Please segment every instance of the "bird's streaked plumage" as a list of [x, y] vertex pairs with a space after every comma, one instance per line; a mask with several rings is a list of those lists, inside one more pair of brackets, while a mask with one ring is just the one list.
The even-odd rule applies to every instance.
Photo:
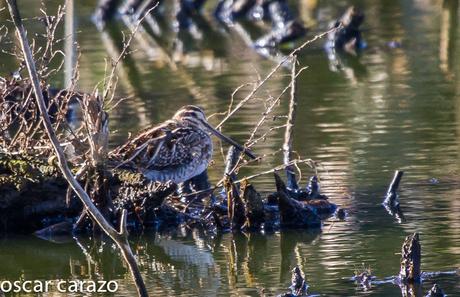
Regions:
[[251, 157], [255, 156], [249, 151], [244, 149], [234, 141], [228, 138], [217, 131], [208, 124], [204, 113], [202, 109], [196, 106], [188, 105], [178, 110], [172, 118], [152, 128], [146, 130], [116, 149], [111, 154], [112, 157], [139, 171], [147, 178], [154, 181], [164, 182], [171, 181], [177, 183], [183, 182], [203, 172], [208, 166], [212, 158], [213, 148], [210, 132], [215, 134], [220, 138], [240, 148], [243, 151]]

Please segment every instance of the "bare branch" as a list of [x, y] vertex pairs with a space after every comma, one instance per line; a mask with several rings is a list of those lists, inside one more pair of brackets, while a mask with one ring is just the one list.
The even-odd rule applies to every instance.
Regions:
[[311, 39], [305, 42], [300, 46], [293, 50], [290, 54], [285, 57], [267, 74], [265, 78], [258, 83], [254, 88], [244, 99], [240, 101], [234, 109], [230, 112], [227, 115], [215, 128], [220, 128], [225, 122], [256, 94], [260, 89], [279, 69], [295, 55], [308, 45], [316, 41], [317, 40], [322, 38], [332, 32], [341, 28], [340, 26], [331, 29], [318, 35]]
[[22, 22], [17, 5], [16, 0], [7, 0], [8, 7], [12, 18], [16, 28], [28, 71], [34, 91], [36, 102], [39, 108], [40, 114], [44, 127], [53, 147], [58, 160], [58, 164], [65, 178], [86, 207], [88, 212], [101, 228], [116, 244], [120, 249], [124, 258], [128, 264], [131, 273], [135, 281], [138, 291], [138, 295], [143, 297], [148, 296], [147, 291], [138, 267], [134, 256], [130, 247], [126, 236], [121, 236], [111, 225], [105, 218], [93, 203], [89, 196], [74, 177], [68, 165], [62, 148], [52, 126], [47, 110], [43, 96], [38, 75], [35, 64]]
[[285, 136], [283, 147], [283, 151], [284, 155], [283, 160], [284, 164], [286, 167], [286, 172], [287, 176], [288, 188], [295, 190], [299, 188], [298, 187], [295, 176], [294, 166], [288, 165], [291, 159], [293, 138], [293, 132], [296, 114], [296, 108], [297, 104], [296, 97], [296, 78], [297, 74], [296, 71], [297, 57], [295, 54], [293, 57], [291, 75], [291, 87], [289, 109], [288, 117], [286, 125]]

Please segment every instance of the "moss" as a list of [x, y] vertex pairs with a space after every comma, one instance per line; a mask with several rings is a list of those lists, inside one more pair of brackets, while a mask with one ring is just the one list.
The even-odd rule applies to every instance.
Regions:
[[113, 175], [119, 179], [120, 181], [128, 184], [132, 184], [132, 185], [144, 183], [146, 180], [144, 176], [140, 173], [130, 171], [121, 169], [116, 169], [113, 171]]
[[29, 155], [18, 155], [0, 154], [0, 189], [13, 187], [18, 191], [22, 191], [31, 184], [37, 184], [46, 180], [59, 177], [59, 170], [54, 166], [49, 164], [45, 161]]

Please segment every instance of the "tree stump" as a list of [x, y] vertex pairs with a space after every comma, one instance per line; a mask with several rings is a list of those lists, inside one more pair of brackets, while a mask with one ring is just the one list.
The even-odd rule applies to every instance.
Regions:
[[311, 209], [300, 202], [288, 196], [288, 192], [284, 183], [280, 177], [275, 173], [274, 175], [277, 189], [278, 203], [280, 214], [280, 223], [281, 227], [296, 228], [300, 228], [321, 227], [321, 220]]
[[432, 288], [430, 290], [426, 296], [427, 297], [444, 297], [445, 295], [442, 289], [436, 284], [434, 284]]
[[402, 254], [400, 272], [400, 277], [402, 282], [407, 283], [419, 283], [421, 280], [421, 246], [419, 241], [419, 237], [418, 233], [414, 233], [414, 234], [407, 236], [402, 246]]
[[227, 195], [228, 209], [228, 219], [231, 225], [232, 230], [240, 230], [244, 225], [246, 221], [245, 212], [245, 208], [244, 203], [239, 194], [240, 193], [229, 176], [224, 182], [224, 186], [226, 190]]
[[255, 189], [249, 182], [245, 180], [241, 185], [241, 191], [245, 205], [246, 227], [251, 230], [257, 230], [261, 228], [261, 226], [265, 221], [265, 211], [264, 204], [260, 195]]

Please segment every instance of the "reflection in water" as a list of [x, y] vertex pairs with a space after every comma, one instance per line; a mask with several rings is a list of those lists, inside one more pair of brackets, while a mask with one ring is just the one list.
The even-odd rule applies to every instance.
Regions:
[[[351, 253], [362, 253], [362, 248], [346, 239], [341, 239], [335, 235], [297, 230], [286, 231], [279, 234], [242, 234], [208, 235], [200, 230], [192, 230], [184, 228], [172, 233], [148, 233], [139, 238], [130, 238], [151, 295], [164, 294], [171, 296], [212, 296], [232, 294], [259, 296], [261, 290], [270, 296], [276, 293], [284, 292], [291, 282], [291, 268], [297, 266], [305, 273], [310, 293], [319, 293], [326, 292], [327, 296], [339, 294], [349, 296], [355, 292], [351, 277], [358, 265], [350, 267], [347, 259]], [[131, 296], [129, 292], [132, 288], [127, 270], [119, 259], [117, 252], [113, 245], [84, 238], [76, 238], [72, 241], [57, 244], [30, 237], [8, 239], [0, 243], [0, 258], [2, 265], [0, 279], [5, 280], [33, 279], [48, 280], [116, 280], [120, 286], [117, 296]], [[403, 296], [424, 296], [419, 293], [412, 295], [406, 292], [426, 292], [434, 282], [442, 283], [445, 290], [457, 288], [458, 275], [451, 273], [445, 273], [430, 276], [422, 285], [412, 288], [402, 285]], [[369, 292], [388, 294], [396, 294], [400, 288], [388, 281], [376, 281]], [[398, 256], [392, 252], [386, 261], [398, 263]], [[346, 267], [346, 273], [343, 278], [331, 272], [340, 270]], [[377, 275], [379, 279], [396, 274], [397, 270], [384, 275]], [[328, 247], [321, 247], [321, 242], [326, 242]], [[328, 251], [322, 256], [321, 251]], [[83, 296], [76, 294], [70, 296]]]
[[459, 6], [458, 1], [454, 0], [444, 0], [442, 4], [441, 21], [440, 44], [439, 49], [440, 65], [440, 69], [447, 74], [451, 72], [453, 67], [455, 64], [455, 58], [457, 57], [456, 48], [458, 25], [458, 16], [459, 18], [458, 10]]
[[[305, 274], [311, 292], [327, 296], [401, 296], [400, 288], [391, 284], [378, 285], [365, 292], [348, 281], [357, 267], [369, 266], [379, 280], [399, 272], [399, 253], [404, 236], [415, 231], [420, 231], [423, 256], [422, 270], [427, 271], [451, 270], [460, 267], [460, 184], [458, 177], [460, 170], [460, 60], [458, 56], [458, 1], [329, 1], [302, 1], [299, 13], [307, 24], [317, 24], [312, 33], [320, 32], [350, 4], [360, 5], [367, 16], [363, 28], [369, 48], [357, 57], [345, 57], [342, 61], [349, 71], [331, 72], [321, 43], [314, 44], [298, 57], [302, 66], [310, 66], [298, 77], [298, 104], [294, 148], [299, 155], [316, 160], [323, 191], [334, 202], [347, 209], [348, 217], [343, 221], [328, 220], [319, 234], [297, 231], [268, 234], [226, 234], [212, 235], [185, 229], [169, 234], [150, 233], [132, 240], [149, 289], [153, 296], [259, 296], [262, 288], [267, 295], [284, 292], [290, 283], [290, 270], [297, 264]], [[241, 34], [232, 30], [221, 30], [206, 13], [201, 40], [174, 33], [167, 19], [175, 12], [171, 9], [147, 19], [126, 57], [118, 66], [119, 86], [117, 95], [130, 97], [111, 113], [112, 145], [124, 141], [129, 133], [169, 118], [178, 106], [190, 103], [202, 105], [209, 114], [226, 111], [234, 89], [244, 83], [253, 82], [270, 71], [274, 64], [247, 47]], [[133, 289], [129, 275], [109, 244], [103, 245], [84, 239], [67, 243], [55, 244], [32, 238], [11, 238], [0, 241], [0, 278], [16, 279], [22, 276], [31, 279], [101, 278], [119, 280], [121, 296], [129, 296]], [[115, 59], [121, 51], [122, 32], [129, 30], [129, 20], [121, 20], [109, 25], [105, 31], [99, 33], [90, 20], [95, 1], [75, 1], [76, 37], [81, 48], [79, 89], [92, 91], [95, 83], [104, 79], [105, 58]], [[267, 98], [274, 97], [290, 82], [287, 70], [275, 77], [267, 87], [226, 125], [223, 132], [238, 140], [245, 140], [263, 111]], [[395, 169], [405, 170], [406, 174], [400, 187], [400, 200], [406, 221], [399, 223], [379, 205], [384, 197], [388, 181]], [[424, 294], [436, 281], [450, 297], [460, 292], [459, 278], [451, 275], [440, 275], [422, 284]], [[258, 154], [271, 153], [281, 147], [284, 130], [274, 130], [265, 141], [261, 141], [253, 148]], [[240, 176], [271, 168], [280, 162], [280, 156], [276, 154], [254, 168], [246, 168]], [[260, 192], [274, 191], [272, 176], [262, 176], [253, 182]], [[17, 61], [1, 53], [0, 66], [2, 74], [17, 69]], [[215, 181], [221, 178], [223, 169], [222, 159], [217, 156], [209, 176]], [[29, 17], [38, 12], [39, 2], [24, 0], [24, 16]], [[25, 22], [31, 35], [41, 28], [32, 19]], [[287, 102], [282, 99], [276, 115], [287, 113]], [[252, 87], [248, 86], [237, 93], [235, 100], [243, 98]], [[401, 47], [391, 48], [385, 45], [391, 41], [401, 42]], [[313, 171], [303, 166], [303, 176], [310, 176]], [[248, 34], [257, 33], [257, 28], [244, 27]], [[56, 86], [65, 84], [61, 76], [56, 78]], [[47, 1], [47, 5], [55, 7], [59, 1]], [[0, 12], [1, 23], [5, 20], [5, 12]], [[218, 116], [210, 121], [219, 122]]]
[[75, 29], [74, 0], [69, 0], [66, 2], [65, 21], [64, 25], [65, 27], [65, 34], [66, 38], [64, 48], [65, 46], [64, 78], [65, 86], [70, 87], [72, 82], [73, 74], [74, 76], [76, 58]]

